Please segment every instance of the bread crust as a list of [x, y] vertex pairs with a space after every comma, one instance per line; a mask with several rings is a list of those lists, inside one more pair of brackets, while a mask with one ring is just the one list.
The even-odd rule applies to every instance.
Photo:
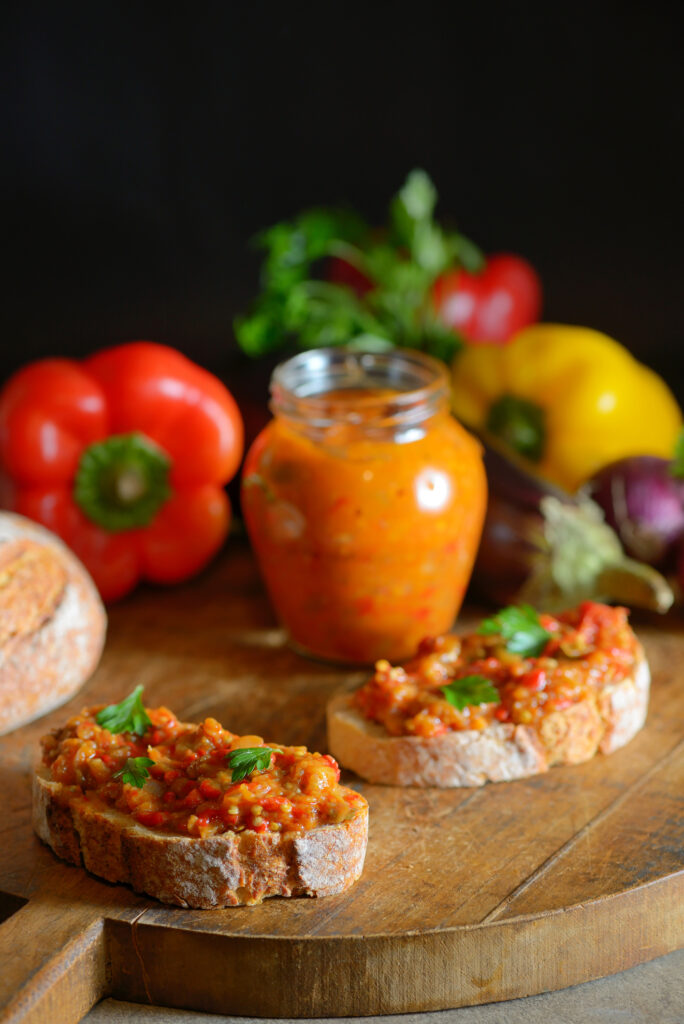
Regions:
[[14, 584], [17, 599], [25, 598], [26, 620], [13, 622], [0, 647], [0, 734], [13, 730], [43, 715], [70, 699], [93, 672], [101, 656], [106, 630], [106, 615], [96, 587], [82, 564], [58, 538], [42, 527], [19, 515], [2, 512], [0, 516], [0, 557], [9, 556], [12, 550], [28, 546], [34, 548], [52, 570], [58, 569], [62, 576], [60, 586], [55, 573], [55, 585], [52, 592], [44, 597], [43, 605], [31, 608], [30, 594], [22, 592], [33, 582], [37, 587], [44, 584], [45, 572], [36, 567], [32, 581], [30, 572]]
[[322, 826], [302, 834], [229, 832], [203, 839], [171, 835], [142, 826], [120, 811], [78, 798], [67, 800], [66, 788], [51, 779], [48, 769], [42, 765], [36, 769], [33, 782], [33, 823], [36, 833], [60, 857], [114, 883], [127, 883], [139, 892], [177, 906], [204, 909], [255, 904], [270, 896], [324, 896], [339, 893], [350, 887], [362, 873], [368, 835], [368, 807], [366, 803], [354, 816], [340, 823]]
[[543, 719], [540, 733], [529, 726], [495, 722], [482, 730], [454, 731], [431, 737], [392, 736], [380, 725], [365, 718], [354, 705], [352, 693], [341, 693], [332, 698], [327, 707], [328, 749], [340, 763], [370, 782], [403, 786], [434, 787], [474, 787], [489, 782], [509, 781], [541, 773], [556, 764], [576, 764], [588, 760], [598, 751], [610, 753], [627, 743], [643, 726], [646, 716], [650, 684], [650, 670], [641, 651], [634, 674], [601, 690], [596, 701], [581, 701], [565, 711], [557, 711]]

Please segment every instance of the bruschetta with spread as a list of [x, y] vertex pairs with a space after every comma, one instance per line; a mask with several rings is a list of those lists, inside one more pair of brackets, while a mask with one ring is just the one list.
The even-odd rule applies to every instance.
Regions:
[[62, 858], [112, 882], [122, 882], [164, 902], [187, 907], [208, 908], [257, 903], [270, 896], [322, 896], [343, 892], [361, 875], [367, 843], [368, 804], [361, 795], [339, 784], [339, 768], [331, 756], [308, 752], [306, 748], [264, 743], [260, 736], [239, 736], [226, 730], [212, 717], [198, 724], [181, 723], [168, 708], [145, 708], [139, 687], [120, 704], [86, 709], [42, 739], [43, 759], [34, 776], [33, 820], [36, 833]]
[[511, 607], [484, 621], [476, 632], [466, 636], [447, 635], [423, 641], [414, 659], [400, 667], [379, 660], [372, 678], [355, 692], [336, 695], [328, 705], [328, 743], [331, 753], [344, 766], [371, 782], [408, 786], [458, 787], [513, 780], [543, 772], [554, 765], [583, 763], [598, 752], [608, 754], [627, 743], [645, 723], [651, 677], [643, 649], [628, 623], [626, 609], [587, 602], [554, 617], [536, 613], [530, 606]]

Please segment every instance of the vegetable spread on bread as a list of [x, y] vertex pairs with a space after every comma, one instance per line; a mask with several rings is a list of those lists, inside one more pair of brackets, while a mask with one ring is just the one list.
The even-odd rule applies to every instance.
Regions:
[[353, 695], [340, 695], [331, 701], [328, 710], [329, 747], [340, 762], [371, 781], [410, 785], [460, 786], [508, 780], [542, 772], [553, 764], [572, 764], [587, 760], [599, 750], [607, 754], [627, 742], [643, 724], [646, 713], [650, 678], [642, 647], [629, 626], [626, 609], [588, 602], [556, 616], [536, 613], [530, 606], [509, 607], [482, 622], [477, 632], [463, 637], [447, 635], [423, 641], [414, 660], [394, 668], [386, 661], [378, 661], [374, 676]]
[[310, 752], [303, 746], [266, 745], [261, 737], [232, 734], [211, 717], [199, 724], [181, 723], [168, 708], [145, 708], [140, 687], [118, 705], [86, 709], [42, 739], [43, 765], [36, 774], [34, 821], [37, 832], [60, 855], [112, 881], [123, 881], [164, 901], [198, 907], [253, 903], [271, 895], [324, 895], [345, 890], [361, 873], [367, 838], [367, 803], [361, 795], [339, 784], [339, 768], [331, 756]]

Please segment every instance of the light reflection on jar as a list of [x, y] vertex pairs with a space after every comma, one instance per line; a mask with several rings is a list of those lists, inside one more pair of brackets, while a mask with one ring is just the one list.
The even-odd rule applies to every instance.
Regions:
[[429, 467], [421, 472], [416, 478], [414, 488], [417, 503], [421, 509], [428, 511], [438, 511], [442, 509], [448, 504], [452, 491], [452, 486], [450, 478], [446, 473], [432, 467]]

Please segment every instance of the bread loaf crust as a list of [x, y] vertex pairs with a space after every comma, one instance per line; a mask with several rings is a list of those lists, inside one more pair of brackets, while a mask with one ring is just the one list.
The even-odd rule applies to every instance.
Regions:
[[341, 893], [361, 876], [366, 851], [368, 831], [368, 807], [365, 803], [354, 816], [338, 824], [321, 826], [303, 834], [228, 832], [203, 839], [171, 835], [139, 825], [129, 816], [114, 809], [73, 796], [62, 784], [53, 781], [46, 766], [37, 767], [33, 782], [33, 822], [36, 833], [60, 857], [114, 883], [127, 883], [139, 892], [177, 906], [207, 909], [258, 903], [270, 896], [322, 896]]
[[[99, 662], [105, 638], [106, 616], [97, 589], [82, 564], [60, 540], [44, 528], [21, 516], [2, 512], [0, 516], [0, 558], [12, 568], [14, 551], [23, 556], [33, 548], [44, 561], [42, 576], [40, 565], [35, 566], [33, 582], [40, 592], [31, 610], [29, 596], [25, 594], [27, 610], [22, 623], [14, 615], [10, 630], [3, 632], [0, 654], [0, 735], [29, 722], [69, 700], [90, 676]], [[22, 597], [22, 589], [31, 585], [31, 572], [26, 572], [25, 577], [1, 581], [0, 586], [14, 585], [17, 598]], [[47, 593], [44, 579], [49, 566], [53, 587]], [[58, 586], [60, 572], [64, 579]]]
[[438, 787], [474, 787], [489, 782], [509, 781], [541, 773], [556, 764], [576, 764], [588, 760], [597, 752], [610, 753], [627, 743], [642, 727], [646, 718], [651, 674], [642, 651], [633, 674], [618, 683], [607, 686], [600, 691], [596, 701], [582, 700], [565, 711], [557, 711], [543, 719], [539, 733], [530, 726], [494, 722], [482, 730], [453, 731], [430, 737], [391, 735], [380, 725], [369, 720], [355, 707], [352, 693], [337, 694], [327, 705], [328, 749], [339, 763], [370, 782], [401, 786]]

